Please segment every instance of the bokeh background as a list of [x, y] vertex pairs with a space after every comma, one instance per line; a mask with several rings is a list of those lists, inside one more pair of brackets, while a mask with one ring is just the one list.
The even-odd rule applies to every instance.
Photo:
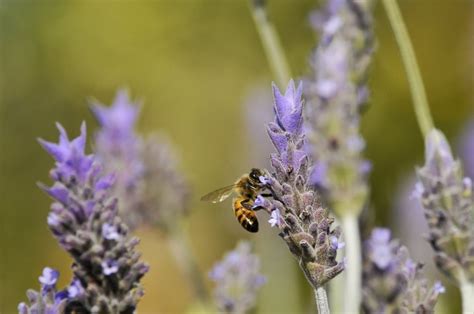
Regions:
[[[180, 155], [182, 168], [193, 187], [192, 211], [186, 225], [194, 253], [204, 274], [240, 239], [251, 239], [262, 260], [263, 271], [270, 279], [260, 294], [258, 312], [304, 313], [312, 309], [311, 293], [282, 241], [267, 225], [256, 235], [247, 234], [236, 222], [229, 203], [212, 206], [199, 202], [199, 197], [212, 189], [226, 185], [253, 166], [266, 167], [266, 162], [258, 141], [267, 141], [260, 113], [271, 107], [270, 88], [272, 76], [252, 20], [247, 0], [116, 0], [100, 1], [0, 0], [0, 295], [0, 313], [14, 313], [18, 303], [26, 299], [25, 289], [37, 287], [37, 278], [45, 265], [61, 270], [61, 284], [70, 281], [70, 259], [59, 247], [48, 230], [46, 222], [50, 199], [36, 187], [36, 181], [49, 182], [48, 174], [53, 162], [35, 141], [37, 137], [53, 140], [58, 136], [53, 122], [59, 121], [75, 136], [82, 120], [87, 121], [90, 138], [97, 126], [88, 108], [88, 96], [110, 104], [118, 87], [128, 87], [133, 97], [145, 100], [138, 128], [144, 134], [159, 130], [169, 135]], [[378, 45], [370, 76], [371, 101], [363, 120], [363, 132], [367, 141], [366, 155], [373, 162], [371, 206], [368, 212], [370, 224], [389, 226], [395, 229], [397, 196], [416, 165], [422, 163], [423, 145], [413, 112], [411, 100], [399, 53], [382, 7], [378, 4], [374, 12]], [[465, 125], [474, 115], [473, 69], [474, 61], [474, 0], [399, 0], [416, 50], [435, 122], [454, 143]], [[137, 231], [142, 240], [140, 249], [153, 267], [144, 280], [146, 293], [139, 307], [141, 313], [184, 313], [192, 306], [192, 294], [173, 259], [163, 235], [153, 230], [142, 229]], [[308, 73], [308, 56], [318, 39], [309, 27], [307, 15], [321, 3], [313, 0], [269, 0], [269, 14], [279, 33], [295, 78]], [[449, 293], [442, 298], [452, 300], [451, 306], [456, 307], [458, 295], [453, 285], [446, 283]], [[434, 271], [430, 277], [443, 277]], [[430, 257], [423, 256], [424, 262], [430, 263]]]

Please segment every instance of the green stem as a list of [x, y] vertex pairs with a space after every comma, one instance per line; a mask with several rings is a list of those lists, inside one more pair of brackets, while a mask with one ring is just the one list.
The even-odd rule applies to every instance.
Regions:
[[197, 299], [198, 299], [203, 306], [208, 302], [208, 298], [207, 291], [198, 266], [191, 252], [191, 248], [184, 234], [183, 230], [179, 225], [177, 227], [170, 231], [167, 238], [171, 250], [180, 269], [184, 274], [189, 282]]
[[280, 88], [285, 88], [291, 78], [291, 72], [283, 49], [276, 31], [274, 27], [268, 18], [265, 8], [264, 0], [250, 0], [251, 2], [250, 6], [251, 8], [253, 18], [265, 52], [268, 61], [274, 76]]
[[347, 214], [341, 217], [341, 225], [346, 246], [345, 247], [346, 265], [346, 269], [344, 273], [345, 277], [344, 294], [344, 313], [358, 313], [359, 311], [361, 296], [361, 252], [360, 239], [357, 215]]
[[322, 287], [317, 287], [315, 291], [315, 296], [317, 308], [319, 314], [330, 314], [330, 311], [326, 292], [324, 288]]
[[424, 137], [427, 135], [430, 130], [434, 128], [425, 90], [416, 58], [409, 36], [397, 3], [395, 0], [382, 0], [385, 10], [387, 14], [398, 44], [410, 87], [415, 111], [419, 126]]
[[463, 314], [470, 314], [474, 313], [474, 283], [470, 282], [465, 276], [463, 273], [463, 276], [459, 283], [462, 299], [462, 310]]

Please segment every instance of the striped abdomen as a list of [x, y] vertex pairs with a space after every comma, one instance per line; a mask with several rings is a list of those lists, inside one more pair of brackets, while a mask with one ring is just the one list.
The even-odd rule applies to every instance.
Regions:
[[237, 219], [243, 228], [250, 232], [254, 233], [258, 231], [258, 222], [257, 217], [254, 211], [250, 209], [254, 201], [247, 198], [242, 197], [240, 198], [236, 198], [233, 203], [234, 213]]

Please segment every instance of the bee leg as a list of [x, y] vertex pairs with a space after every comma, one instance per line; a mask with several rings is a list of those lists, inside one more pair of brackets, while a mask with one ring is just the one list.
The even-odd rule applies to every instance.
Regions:
[[254, 207], [253, 206], [254, 202], [249, 199], [246, 199], [241, 202], [242, 206], [243, 206], [247, 209], [254, 211], [258, 211], [259, 210], [264, 208], [260, 206]]
[[245, 199], [240, 202], [240, 203], [243, 207], [249, 210], [255, 210], [252, 207], [252, 203], [250, 199]]
[[263, 193], [261, 194], [260, 195], [260, 196], [265, 197], [270, 197], [274, 196], [270, 193]]

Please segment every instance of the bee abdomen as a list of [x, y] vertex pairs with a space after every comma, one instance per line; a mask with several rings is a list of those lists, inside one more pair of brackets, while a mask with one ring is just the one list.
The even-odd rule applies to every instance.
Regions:
[[237, 219], [243, 228], [252, 233], [258, 232], [258, 221], [255, 212], [246, 208], [242, 204], [242, 202], [248, 201], [248, 199], [241, 199], [243, 198], [234, 200], [234, 212]]

